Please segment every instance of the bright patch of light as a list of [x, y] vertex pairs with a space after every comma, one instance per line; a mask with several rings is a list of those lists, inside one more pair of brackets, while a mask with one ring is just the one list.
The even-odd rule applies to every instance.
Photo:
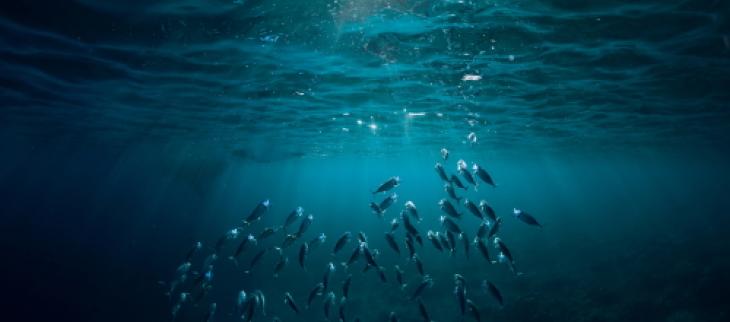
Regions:
[[363, 121], [360, 119], [359, 118], [356, 122], [357, 124], [361, 126], [362, 124], [363, 126]]
[[405, 115], [410, 118], [422, 116], [424, 116], [427, 114], [424, 112], [410, 112]]
[[377, 124], [373, 123], [372, 123], [368, 125], [369, 128], [374, 131], [375, 130], [379, 129], [378, 128]]
[[462, 77], [462, 81], [478, 81], [482, 79], [482, 76], [478, 75], [468, 74], [466, 74]]

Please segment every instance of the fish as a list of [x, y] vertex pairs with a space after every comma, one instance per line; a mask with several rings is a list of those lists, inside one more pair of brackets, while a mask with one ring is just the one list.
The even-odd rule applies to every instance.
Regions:
[[477, 246], [477, 248], [487, 262], [492, 263], [494, 263], [493, 262], [490, 257], [487, 245], [485, 244], [481, 238], [475, 237], [474, 242]]
[[249, 245], [253, 246], [257, 245], [257, 241], [255, 237], [251, 234], [249, 234], [246, 239], [245, 237], [242, 242], [241, 242], [232, 256], [229, 256], [229, 259], [234, 261], [235, 262], [238, 257]]
[[459, 202], [461, 199], [456, 193], [453, 187], [453, 184], [449, 183], [445, 183], [444, 186], [444, 191], [446, 191], [449, 197]]
[[195, 306], [198, 306], [199, 302], [204, 298], [206, 297], [209, 292], [212, 288], [212, 284], [204, 284], [201, 288], [199, 292], [197, 294], [193, 302]]
[[385, 213], [387, 209], [388, 208], [394, 203], [397, 201], [397, 197], [398, 197], [396, 193], [394, 193], [382, 200], [378, 207], [380, 210], [381, 214]]
[[256, 296], [252, 296], [247, 298], [245, 305], [244, 303], [245, 308], [245, 312], [243, 315], [244, 319], [243, 317], [244, 322], [248, 322], [252, 321], [255, 314], [256, 308], [258, 307], [259, 303], [259, 298]]
[[303, 242], [300, 248], [298, 255], [298, 260], [300, 267], [306, 270], [305, 262], [309, 251], [309, 247], [307, 242]]
[[360, 231], [359, 233], [358, 231], [358, 238], [359, 242], [363, 243], [367, 243], [368, 241], [367, 236], [364, 232]]
[[416, 254], [415, 249], [413, 244], [413, 240], [410, 234], [408, 234], [406, 235], [405, 244], [407, 251], [408, 249], [409, 254], [409, 258], [413, 258]]
[[498, 257], [499, 262], [506, 263], [512, 272], [518, 276], [523, 274], [517, 271], [516, 265], [511, 253], [504, 242], [498, 237], [495, 237], [493, 241], [495, 248], [499, 249], [500, 253]]
[[346, 297], [343, 296], [340, 301], [338, 308], [338, 312], [339, 322], [346, 322], [345, 307], [346, 301]]
[[489, 227], [490, 229], [488, 222], [485, 220], [480, 223], [476, 234], [477, 236], [477, 238], [482, 239], [486, 237], [489, 231]]
[[259, 240], [263, 240], [271, 236], [277, 232], [278, 230], [277, 228], [269, 227], [267, 227], [260, 233], [257, 239]]
[[296, 314], [300, 314], [300, 310], [298, 306], [289, 292], [285, 292], [284, 297], [284, 303], [288, 305]]
[[328, 320], [329, 319], [331, 306], [334, 304], [335, 299], [335, 295], [333, 292], [329, 292], [326, 296], [324, 302], [324, 310], [325, 316]]
[[424, 275], [421, 282], [416, 288], [413, 293], [410, 300], [414, 300], [419, 298], [425, 290], [426, 289], [432, 287], [433, 283], [432, 278], [428, 275]]
[[472, 314], [472, 315], [477, 322], [480, 322], [481, 320], [479, 310], [477, 306], [469, 299], [467, 299], [466, 302], [467, 306]]
[[443, 148], [440, 150], [440, 154], [443, 160], [445, 161], [447, 160], [449, 155], [449, 151], [445, 148]]
[[247, 302], [247, 295], [245, 291], [246, 290], [240, 290], [236, 299], [236, 306], [234, 312], [235, 315], [242, 318], [244, 314], [244, 310], [245, 308], [244, 306]]
[[288, 214], [282, 227], [285, 231], [290, 226], [298, 219], [302, 217], [304, 209], [300, 206], [299, 206], [293, 210]]
[[335, 267], [333, 263], [331, 262], [329, 262], [327, 266], [327, 268], [323, 277], [323, 279], [322, 283], [324, 288], [323, 287], [323, 291], [326, 291], [328, 288], [330, 278], [331, 274], [335, 271]]
[[443, 252], [443, 248], [439, 240], [438, 232], [434, 232], [430, 230], [427, 233], [427, 237], [431, 242], [434, 247], [440, 252]]
[[487, 280], [483, 280], [482, 283], [482, 289], [485, 294], [489, 294], [499, 303], [500, 307], [503, 307], [503, 298], [500, 291], [499, 290], [494, 284]]
[[385, 232], [385, 237], [388, 244], [399, 256], [400, 254], [400, 250], [398, 245], [392, 232], [387, 232], [386, 234]]
[[351, 238], [351, 234], [348, 230], [340, 237], [338, 239], [335, 244], [333, 251], [333, 255], [337, 254], [350, 240]]
[[462, 283], [457, 283], [456, 287], [455, 285], [454, 293], [457, 298], [457, 302], [458, 302], [461, 315], [464, 315], [466, 310], [466, 289], [464, 284]]
[[399, 226], [400, 225], [398, 220], [396, 219], [398, 218], [393, 218], [391, 221], [391, 232], [394, 232]]
[[418, 301], [419, 311], [424, 322], [432, 322], [424, 304], [419, 297]]
[[288, 257], [281, 254], [279, 260], [275, 266], [274, 271], [274, 278], [277, 278], [279, 273], [287, 266], [288, 262]]
[[406, 201], [405, 206], [407, 212], [418, 222], [420, 222], [422, 219], [419, 214], [415, 205], [414, 202], [409, 200], [410, 201]]
[[255, 267], [256, 264], [260, 262], [260, 261], [263, 257], [267, 251], [268, 249], [265, 248], [261, 250], [251, 259], [249, 266], [249, 269], [244, 272], [246, 274], [250, 274], [251, 270]]
[[310, 214], [303, 219], [296, 234], [297, 238], [301, 237], [308, 229], [311, 224], [313, 221], [313, 215]]
[[257, 305], [261, 307], [262, 314], [266, 317], [266, 308], [265, 310], [266, 305], [266, 301], [265, 296], [261, 290], [255, 290], [252, 294], [257, 300]]
[[484, 182], [489, 185], [496, 187], [496, 185], [491, 177], [487, 172], [487, 171], [475, 163], [474, 163], [472, 167], [474, 174], [478, 177]]
[[322, 233], [319, 234], [319, 235], [308, 242], [309, 248], [310, 249], [315, 249], [320, 245], [326, 242], [327, 237], [326, 234]]
[[382, 266], [377, 266], [377, 270], [379, 278], [380, 278], [381, 282], [386, 283], [387, 283], [387, 279], [385, 274], [384, 269]]
[[350, 266], [356, 262], [359, 259], [362, 252], [362, 247], [363, 249], [362, 243], [356, 247], [350, 257], [346, 263], [343, 263], [343, 265], [346, 268]]
[[267, 212], [270, 206], [270, 201], [269, 199], [265, 199], [258, 204], [257, 205], [251, 212], [249, 215], [243, 222], [244, 225], [247, 226], [251, 225], [254, 222], [260, 220], [263, 215]]
[[475, 187], [476, 191], [477, 183], [472, 175], [468, 170], [468, 168], [466, 162], [462, 159], [457, 162], [457, 170], [464, 178], [468, 183]]
[[475, 216], [480, 219], [483, 219], [483, 216], [478, 206], [473, 202], [468, 199], [465, 199], [463, 203], [466, 208]]
[[213, 275], [213, 270], [214, 266], [209, 264], [207, 268], [206, 268], [204, 273], [198, 275], [196, 279], [193, 282], [193, 286], [198, 286], [196, 285], [202, 284], [204, 288], [206, 286], [205, 285], [210, 283], [212, 281]]
[[438, 235], [437, 236], [444, 249], [449, 250], [452, 254], [453, 252], [453, 246], [451, 245], [450, 244], [448, 239], [445, 233], [443, 233]]
[[362, 251], [368, 265], [371, 265], [375, 267], [379, 267], [375, 260], [375, 255], [371, 252], [366, 243], [361, 243], [362, 246], [363, 244]]
[[234, 228], [227, 232], [222, 236], [219, 239], [215, 245], [214, 250], [216, 254], [219, 254], [224, 246], [226, 241], [235, 239], [239, 236], [239, 232], [238, 228]]
[[456, 234], [460, 234], [462, 231], [460, 227], [451, 219], [445, 216], [440, 216], [440, 220], [442, 224], [447, 230], [448, 231]]
[[401, 215], [401, 219], [403, 223], [405, 229], [407, 233], [416, 236], [414, 235], [419, 235], [419, 233], [417, 229], [412, 223], [409, 218], [406, 214], [402, 212]]
[[289, 234], [287, 235], [286, 235], [281, 247], [282, 248], [287, 248], [293, 244], [298, 238], [298, 236], [294, 234]]
[[415, 235], [414, 238], [419, 245], [420, 246], [422, 247], [423, 245], [423, 241], [420, 235]]
[[418, 271], [420, 275], [424, 276], [424, 270], [422, 261], [420, 259], [417, 254], [413, 254], [415, 255], [412, 257]]
[[449, 181], [455, 185], [457, 187], [462, 189], [467, 190], [466, 186], [463, 185], [463, 184], [457, 176], [452, 174], [450, 177]]
[[185, 257], [184, 263], [185, 262], [191, 262], [194, 256], [202, 247], [202, 243], [199, 241], [197, 241], [194, 245], [188, 252]]
[[382, 192], [386, 192], [396, 187], [400, 184], [400, 178], [397, 176], [395, 176], [390, 178], [380, 185], [373, 193], [374, 194], [380, 193]]
[[218, 257], [216, 253], [214, 252], [205, 258], [202, 266], [201, 271], [208, 267], [214, 263], [216, 262]]
[[190, 294], [186, 292], [181, 292], [178, 300], [171, 310], [172, 316], [172, 320], [174, 321], [175, 320], [178, 313], [184, 303], [189, 301]]
[[490, 238], [496, 234], [501, 226], [502, 220], [499, 216], [496, 221], [493, 222], [491, 226], [488, 234], [488, 238]]
[[438, 204], [439, 204], [441, 210], [448, 215], [455, 218], [460, 219], [462, 216], [456, 209], [452, 203], [445, 199], [441, 199]]
[[457, 273], [455, 274], [454, 275], [454, 280], [456, 285], [466, 285], [466, 281], [463, 275]]
[[374, 202], [371, 202], [370, 204], [370, 208], [371, 208], [373, 213], [375, 214], [380, 218], [382, 218], [384, 213], [383, 212], [380, 208], [379, 205]]
[[485, 200], [481, 200], [479, 204], [479, 207], [484, 214], [493, 222], [494, 222], [498, 219], [494, 210]]
[[449, 242], [450, 247], [451, 255], [455, 254], [457, 245], [456, 247], [455, 237], [453, 233], [451, 231], [447, 230], [446, 232], [446, 236]]
[[391, 322], [397, 322], [399, 321], [395, 313], [391, 311], [389, 315], [388, 321]]
[[441, 179], [443, 181], [448, 182], [450, 181], [443, 167], [438, 161], [434, 167], [437, 173]]
[[459, 236], [460, 239], [462, 240], [466, 258], [469, 259], [470, 257], [470, 240], [467, 236], [465, 232], [462, 232]]
[[396, 275], [396, 280], [399, 285], [400, 285], [402, 291], [406, 286], [407, 285], [404, 281], [404, 271], [397, 265], [396, 264], [394, 268]]
[[315, 297], [320, 296], [324, 290], [324, 286], [321, 282], [316, 284], [314, 288], [310, 291], [307, 300], [307, 310], [311, 305], [311, 304]]
[[343, 281], [342, 291], [343, 297], [347, 298], [349, 293], [349, 289], [351, 285], [352, 279], [352, 274], [348, 274], [348, 275], [344, 282]]
[[513, 211], [514, 216], [519, 219], [523, 222], [527, 224], [532, 226], [536, 226], [542, 228], [543, 226], [531, 215], [519, 209], [514, 208]]

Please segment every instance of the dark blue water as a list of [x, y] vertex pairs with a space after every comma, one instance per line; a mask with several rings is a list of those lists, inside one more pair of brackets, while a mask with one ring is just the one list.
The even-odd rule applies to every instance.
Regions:
[[[202, 321], [212, 302], [218, 307], [211, 321], [241, 321], [234, 313], [237, 292], [261, 290], [266, 297], [266, 316], [259, 305], [253, 321], [324, 321], [323, 296], [304, 311], [307, 294], [322, 278], [329, 261], [337, 266], [329, 286], [338, 299], [329, 320], [336, 322], [343, 280], [352, 273], [352, 286], [344, 310], [347, 321], [388, 321], [391, 311], [402, 321], [422, 321], [417, 302], [409, 299], [421, 278], [405, 249], [403, 222], [395, 232], [401, 253], [400, 257], [387, 245], [384, 235], [409, 199], [415, 203], [423, 220], [415, 224], [425, 244], [414, 247], [434, 285], [420, 296], [433, 321], [462, 321], [453, 274], [463, 275], [468, 297], [486, 321], [726, 321], [728, 316], [730, 178], [730, 7], [727, 1], [305, 1], [24, 1], [0, 4], [0, 236], [4, 315], [13, 321], [62, 320], [91, 321], [170, 321], [181, 292], [189, 292], [174, 321]], [[489, 264], [472, 245], [468, 259], [459, 239], [454, 255], [437, 251], [426, 237], [428, 230], [444, 233], [438, 201], [448, 197], [433, 165], [440, 161], [449, 174], [456, 174], [459, 158], [485, 167], [498, 185], [456, 190], [458, 195], [476, 201], [487, 199], [503, 222], [497, 236], [508, 245], [520, 274], [516, 277], [505, 263]], [[307, 232], [282, 253], [290, 262], [275, 278], [273, 273], [285, 233], [281, 230], [240, 255], [238, 267], [228, 258], [245, 236], [282, 224], [287, 214], [299, 205], [315, 219]], [[265, 198], [272, 204], [261, 220], [244, 228], [220, 249], [209, 292], [197, 300], [202, 287], [193, 283], [219, 238], [235, 227]], [[363, 272], [364, 260], [346, 269], [342, 266], [357, 245], [356, 232], [364, 232], [388, 282], [381, 283], [376, 268]], [[386, 197], [371, 192], [390, 176], [399, 176], [398, 201], [379, 219], [367, 205]], [[165, 295], [188, 251], [199, 240], [204, 247], [192, 258], [188, 278], [169, 297]], [[299, 246], [323, 233], [328, 240], [309, 254], [304, 271], [296, 262]], [[481, 222], [456, 201], [463, 218], [455, 219], [471, 240]], [[479, 286], [485, 278], [499, 287], [504, 298], [503, 308]], [[511, 215], [514, 207], [532, 213], [544, 227], [529, 226]], [[331, 255], [335, 240], [347, 230], [354, 236], [338, 255]], [[297, 316], [284, 302], [284, 293], [289, 291], [303, 311]], [[262, 248], [270, 251], [245, 275], [249, 261]], [[395, 264], [405, 272], [405, 290], [395, 282]], [[499, 251], [485, 238], [494, 260]], [[440, 148], [451, 151], [448, 160], [441, 159]], [[463, 320], [475, 320], [468, 310]]]

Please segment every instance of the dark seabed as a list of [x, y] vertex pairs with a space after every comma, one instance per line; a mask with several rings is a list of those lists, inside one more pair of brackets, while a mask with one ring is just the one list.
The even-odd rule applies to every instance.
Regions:
[[[336, 297], [328, 321], [338, 321], [343, 281], [352, 274], [349, 297], [342, 307], [346, 321], [389, 321], [392, 311], [400, 321], [424, 321], [412, 296], [422, 279], [406, 248], [407, 231], [401, 215], [407, 200], [414, 202], [423, 221], [410, 217], [424, 244], [413, 246], [433, 284], [419, 296], [433, 321], [475, 321], [469, 307], [461, 317], [454, 273], [464, 276], [463, 288], [483, 321], [728, 321], [730, 280], [730, 1], [578, 1], [252, 0], [3, 1], [0, 8], [0, 244], [4, 321], [243, 321], [236, 309], [239, 291], [247, 293], [241, 307], [254, 309], [253, 321], [325, 321], [324, 300], [331, 290]], [[510, 249], [518, 275], [505, 263], [489, 263], [471, 243], [468, 259], [458, 235], [454, 255], [436, 250], [426, 232], [445, 233], [438, 201], [449, 197], [434, 167], [438, 161], [468, 187], [455, 193], [476, 203], [486, 199], [502, 222], [496, 234]], [[498, 185], [493, 187], [478, 179], [477, 190], [456, 170], [459, 159], [484, 167]], [[342, 265], [358, 246], [358, 231], [368, 235], [366, 245], [388, 281], [381, 283], [377, 267], [366, 270], [366, 255], [347, 268]], [[298, 205], [305, 210], [286, 231], [293, 235], [308, 214], [314, 217], [310, 228], [278, 254], [287, 233], [278, 228]], [[452, 201], [463, 218], [453, 219], [472, 241], [481, 222], [461, 202]], [[323, 277], [330, 261], [335, 267], [327, 290], [305, 310], [308, 293]], [[236, 265], [229, 257], [250, 233], [257, 238], [266, 226], [279, 229], [242, 252]], [[298, 264], [298, 250], [324, 232], [325, 244], [310, 248], [305, 270]], [[379, 218], [368, 206], [395, 192], [398, 200]], [[268, 198], [271, 204], [258, 222], [242, 224], [257, 205]], [[513, 207], [531, 213], [543, 227], [530, 226], [513, 215]], [[396, 175], [401, 183], [386, 194], [371, 194], [380, 184]], [[503, 308], [481, 285], [485, 279], [495, 284], [504, 298]], [[385, 241], [393, 218], [401, 223], [394, 233], [400, 256]], [[353, 238], [334, 256], [336, 241], [347, 230]], [[297, 316], [283, 299], [289, 292], [301, 310]], [[492, 259], [498, 260], [493, 238], [484, 238]], [[185, 270], [186, 255], [198, 241], [202, 243]], [[404, 271], [404, 289], [396, 281], [396, 264]], [[249, 269], [253, 256], [266, 248], [260, 263]], [[288, 258], [288, 264], [274, 277], [279, 258]], [[215, 251], [219, 255], [210, 268], [203, 263]], [[449, 149], [448, 161], [441, 158], [441, 148]], [[205, 318], [214, 302], [215, 314]]]

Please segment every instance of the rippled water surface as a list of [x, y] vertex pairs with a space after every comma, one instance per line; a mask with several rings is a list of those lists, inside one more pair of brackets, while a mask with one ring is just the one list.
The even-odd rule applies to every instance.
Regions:
[[[480, 144], [493, 148], [529, 147], [534, 148], [727, 143], [730, 58], [728, 3], [721, 1], [454, 1], [84, 1], [24, 2], [8, 4], [0, 22], [3, 127], [25, 135], [47, 137], [97, 137], [115, 144], [144, 139], [183, 140], [224, 146], [232, 151], [257, 149], [252, 141], [267, 141], [285, 155], [335, 154], [345, 151], [380, 153], [376, 147], [426, 146], [435, 142], [458, 144], [474, 131]], [[463, 80], [465, 75], [479, 75], [481, 80]]]
[[[422, 321], [415, 302], [407, 299], [422, 278], [406, 255], [403, 225], [395, 233], [403, 254], [396, 256], [383, 237], [408, 200], [415, 202], [424, 219], [416, 225], [426, 243], [416, 249], [434, 283], [422, 297], [435, 321], [473, 321], [472, 315], [461, 316], [454, 292], [454, 273], [462, 274], [483, 321], [728, 321], [729, 257], [730, 124], [730, 1], [527, 0], [497, 1], [457, 0], [94, 0], [18, 1], [0, 3], [0, 278], [7, 305], [3, 315], [29, 320], [110, 321], [169, 321], [180, 290], [201, 298], [184, 304], [174, 322], [201, 321], [214, 301], [219, 307], [212, 321], [241, 321], [234, 314], [236, 292], [262, 290], [267, 296], [267, 316], [259, 315], [253, 321], [323, 321], [322, 299], [297, 316], [281, 299], [289, 291], [301, 306], [330, 261], [337, 265], [331, 287], [340, 301], [342, 280], [353, 273], [351, 296], [346, 302], [347, 321], [387, 321], [392, 311], [403, 321]], [[488, 264], [473, 246], [468, 259], [460, 247], [452, 257], [435, 249], [425, 237], [429, 230], [445, 233], [437, 201], [448, 196], [433, 167], [437, 161], [456, 176], [458, 159], [487, 168], [497, 185], [456, 190], [458, 195], [474, 201], [488, 200], [505, 224], [497, 234], [510, 246], [522, 275], [514, 276], [505, 265]], [[233, 241], [220, 247], [210, 294], [188, 280], [169, 298], [165, 295], [186, 252], [199, 240], [204, 245], [192, 261], [194, 272], [205, 271], [203, 263], [223, 233], [236, 227], [262, 199], [271, 199], [271, 209], [260, 222], [243, 228], [238, 239], [281, 224], [290, 211], [300, 205], [315, 219], [303, 240], [326, 233], [327, 243], [311, 253], [306, 271], [296, 263], [301, 240], [281, 252], [290, 262], [276, 279], [272, 275], [285, 234], [280, 231], [256, 247], [270, 251], [254, 271], [243, 273], [255, 251], [241, 255], [241, 267], [226, 259], [235, 249]], [[382, 284], [375, 270], [342, 267], [362, 230], [390, 281]], [[368, 205], [385, 197], [371, 192], [390, 176], [401, 176], [397, 202], [379, 219]], [[458, 224], [473, 239], [480, 221], [454, 200], [463, 217]], [[500, 287], [506, 301], [502, 308], [479, 285], [486, 278]], [[540, 230], [513, 217], [513, 207], [528, 210], [545, 226]], [[337, 256], [329, 254], [343, 231], [352, 231], [354, 240]], [[396, 264], [404, 270], [408, 286], [403, 290], [393, 282]], [[439, 154], [443, 147], [452, 152], [446, 161]]]

